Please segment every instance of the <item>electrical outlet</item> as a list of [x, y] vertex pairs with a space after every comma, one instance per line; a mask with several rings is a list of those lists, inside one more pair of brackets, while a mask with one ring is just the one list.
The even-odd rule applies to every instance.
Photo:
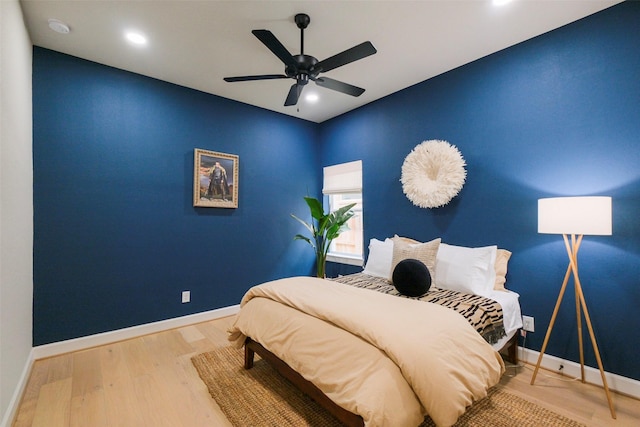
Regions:
[[182, 294], [182, 303], [189, 303], [190, 301], [190, 291], [183, 291]]
[[523, 325], [523, 329], [528, 332], [533, 332], [535, 331], [534, 322], [534, 318], [530, 316], [522, 316]]

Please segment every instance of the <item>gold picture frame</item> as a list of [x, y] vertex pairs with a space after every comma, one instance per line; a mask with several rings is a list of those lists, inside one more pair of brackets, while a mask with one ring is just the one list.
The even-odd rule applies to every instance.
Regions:
[[238, 208], [238, 182], [239, 156], [237, 155], [223, 153], [200, 149], [194, 149], [194, 156], [193, 207], [200, 207], [229, 208]]

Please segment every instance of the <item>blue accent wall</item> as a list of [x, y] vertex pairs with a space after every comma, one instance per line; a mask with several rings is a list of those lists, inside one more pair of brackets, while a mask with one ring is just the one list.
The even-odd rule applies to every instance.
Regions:
[[[301, 197], [320, 188], [320, 172], [312, 166], [318, 164], [318, 130], [315, 124], [36, 47], [33, 68], [34, 160], [34, 344], [39, 345], [238, 304], [244, 292], [252, 285], [276, 278], [312, 272], [313, 252], [292, 238], [300, 229], [289, 213], [306, 214], [306, 205]], [[194, 148], [239, 155], [239, 207], [235, 209], [193, 208], [192, 203]], [[191, 303], [181, 304], [181, 291], [191, 290]]]
[[[291, 240], [301, 230], [288, 214], [309, 215], [301, 196], [320, 193], [322, 166], [363, 159], [365, 240], [398, 234], [426, 240], [441, 236], [446, 243], [471, 246], [496, 244], [513, 252], [506, 285], [520, 294], [523, 313], [535, 317], [536, 329], [524, 345], [539, 351], [568, 262], [561, 236], [537, 234], [537, 200], [542, 197], [573, 195], [608, 195], [613, 197], [613, 236], [585, 236], [579, 255], [581, 280], [606, 371], [640, 380], [640, 365], [634, 362], [640, 342], [640, 221], [640, 25], [640, 2], [627, 2], [441, 75], [323, 123], [315, 124], [42, 49], [34, 47], [34, 345], [43, 344], [237, 304], [248, 287], [270, 279], [313, 272], [313, 253], [304, 243]], [[418, 209], [404, 196], [399, 179], [403, 160], [415, 145], [430, 139], [444, 139], [459, 147], [467, 163], [468, 180], [459, 195], [443, 208]], [[194, 147], [240, 155], [240, 208], [232, 210], [191, 207]], [[578, 361], [573, 293], [567, 293], [546, 353]], [[586, 363], [597, 366], [585, 331]], [[345, 274], [358, 268], [330, 265], [329, 272]], [[180, 292], [191, 289], [192, 303], [180, 304]]]
[[[544, 197], [575, 195], [608, 195], [613, 197], [613, 236], [585, 236], [579, 254], [580, 277], [605, 370], [640, 380], [636, 351], [640, 344], [640, 220], [640, 2], [627, 2], [431, 79], [325, 123], [321, 129], [323, 166], [362, 158], [365, 239], [389, 237], [396, 233], [426, 241], [440, 236], [449, 244], [480, 246], [495, 244], [512, 251], [506, 285], [521, 295], [522, 313], [535, 317], [536, 332], [527, 336], [526, 347], [540, 351], [569, 260], [561, 236], [537, 234], [537, 199]], [[467, 181], [459, 195], [443, 208], [424, 209], [414, 206], [403, 194], [400, 177], [403, 160], [415, 145], [429, 139], [443, 139], [459, 147], [467, 163]], [[579, 362], [574, 298], [572, 289], [566, 295], [546, 353]], [[597, 367], [586, 326], [584, 332], [587, 364]]]

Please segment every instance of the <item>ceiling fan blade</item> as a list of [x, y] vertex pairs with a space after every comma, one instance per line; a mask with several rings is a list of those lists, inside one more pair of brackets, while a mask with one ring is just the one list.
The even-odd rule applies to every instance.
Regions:
[[266, 30], [253, 30], [252, 33], [268, 48], [286, 65], [296, 66], [296, 63], [291, 54], [274, 35], [270, 31]]
[[377, 51], [373, 45], [368, 41], [360, 44], [335, 55], [317, 63], [314, 67], [314, 70], [318, 72], [325, 72], [361, 59], [376, 53]]
[[336, 80], [324, 77], [315, 79], [317, 85], [325, 88], [333, 90], [350, 95], [356, 97], [360, 96], [361, 94], [365, 92], [365, 89]]
[[239, 82], [246, 81], [263, 80], [278, 79], [289, 78], [288, 76], [279, 74], [272, 74], [268, 75], [263, 75], [245, 76], [229, 77], [225, 77], [224, 80], [228, 82]]
[[288, 95], [285, 101], [284, 106], [292, 106], [297, 104], [299, 98], [301, 93], [304, 86], [297, 83], [296, 83], [291, 86]]

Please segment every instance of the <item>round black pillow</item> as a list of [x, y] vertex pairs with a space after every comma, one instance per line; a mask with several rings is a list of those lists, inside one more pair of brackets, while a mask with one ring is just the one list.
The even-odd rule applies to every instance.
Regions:
[[425, 264], [418, 260], [414, 259], [406, 259], [399, 262], [394, 269], [392, 276], [392, 283], [401, 294], [412, 297], [417, 297], [427, 293], [431, 285], [431, 276], [429, 271]]

